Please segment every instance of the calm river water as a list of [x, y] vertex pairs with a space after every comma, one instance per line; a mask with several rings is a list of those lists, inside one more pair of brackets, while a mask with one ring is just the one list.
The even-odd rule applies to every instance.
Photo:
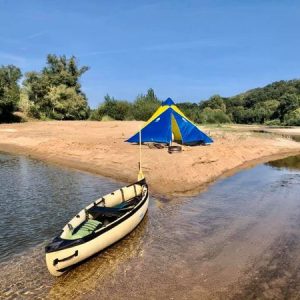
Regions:
[[49, 165], [20, 156], [0, 154], [0, 206], [2, 214], [0, 222], [0, 298], [40, 298], [59, 299], [66, 298], [101, 299], [257, 299], [296, 299], [300, 293], [300, 156], [283, 159], [240, 172], [232, 177], [218, 181], [197, 197], [180, 198], [169, 201], [152, 198], [147, 216], [137, 229], [121, 241], [60, 278], [51, 277], [45, 266], [43, 249], [47, 240], [54, 236], [69, 219], [84, 206], [99, 196], [120, 187], [120, 183], [81, 172]]

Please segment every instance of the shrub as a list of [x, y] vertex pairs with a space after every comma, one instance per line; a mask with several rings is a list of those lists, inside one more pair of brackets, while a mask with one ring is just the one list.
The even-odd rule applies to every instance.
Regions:
[[133, 106], [132, 110], [134, 119], [137, 120], [147, 121], [152, 115], [159, 107], [161, 105], [161, 101], [159, 101], [155, 94], [153, 89], [149, 89], [146, 95], [142, 95], [138, 96], [133, 105]]
[[218, 123], [218, 124], [223, 123], [230, 123], [231, 121], [228, 115], [226, 115], [224, 111], [220, 109], [212, 109], [208, 107], [206, 107], [201, 113], [200, 115], [201, 123], [207, 123], [211, 124]]
[[269, 120], [264, 123], [265, 125], [272, 126], [277, 126], [281, 125], [281, 123], [280, 119], [272, 119], [274, 120]]
[[298, 108], [288, 113], [284, 116], [284, 124], [290, 126], [300, 126], [300, 108]]

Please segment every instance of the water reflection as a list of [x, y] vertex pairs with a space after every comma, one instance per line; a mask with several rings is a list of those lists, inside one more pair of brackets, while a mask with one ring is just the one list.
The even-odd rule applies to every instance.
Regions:
[[[7, 297], [15, 298], [19, 296], [30, 298], [45, 297], [52, 299], [73, 298], [96, 299], [230, 299], [264, 298], [276, 299], [295, 298], [299, 295], [300, 254], [300, 205], [299, 201], [300, 185], [300, 173], [297, 168], [290, 170], [282, 163], [274, 168], [272, 164], [262, 165], [239, 173], [213, 185], [205, 192], [195, 197], [174, 199], [168, 202], [158, 199], [151, 199], [148, 214], [142, 223], [127, 237], [60, 278], [54, 278], [49, 275], [44, 265], [43, 243], [24, 253], [0, 265], [0, 272], [7, 275], [0, 280], [0, 292]], [[99, 191], [85, 179], [80, 180], [70, 171], [63, 171], [64, 176], [75, 176], [76, 180], [50, 176], [46, 182], [54, 189], [62, 181], [78, 193], [93, 193]], [[54, 205], [64, 206], [69, 195], [64, 195], [64, 201], [54, 199]], [[288, 159], [290, 165], [298, 161]], [[48, 203], [56, 193], [52, 191]], [[84, 182], [78, 190], [75, 185]], [[69, 210], [69, 201], [64, 209]], [[86, 191], [85, 185], [90, 186]], [[64, 221], [66, 216], [61, 216]]]
[[97, 198], [103, 193], [108, 193], [120, 186], [118, 183], [82, 172], [78, 172], [47, 165], [41, 162], [20, 156], [13, 156], [4, 154], [0, 154], [0, 209], [2, 213], [0, 220], [0, 237], [1, 241], [6, 241], [0, 243], [0, 262], [9, 259], [15, 254], [21, 252], [46, 240], [57, 234], [65, 223], [81, 209], [93, 200]]
[[295, 135], [290, 137], [292, 138], [292, 139], [298, 142], [300, 142], [300, 135]]
[[286, 168], [292, 170], [300, 170], [300, 155], [296, 156], [293, 156], [286, 158], [274, 161], [269, 162], [268, 165], [272, 167], [279, 168]]

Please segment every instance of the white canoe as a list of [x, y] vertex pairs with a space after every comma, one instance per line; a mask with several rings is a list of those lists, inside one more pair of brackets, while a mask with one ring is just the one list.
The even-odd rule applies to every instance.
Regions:
[[46, 262], [49, 272], [53, 275], [58, 277], [75, 265], [116, 242], [128, 234], [140, 223], [147, 211], [149, 199], [148, 188], [145, 178], [131, 185], [122, 188], [97, 200], [78, 213], [63, 229], [60, 235], [53, 239], [51, 243], [46, 246]]

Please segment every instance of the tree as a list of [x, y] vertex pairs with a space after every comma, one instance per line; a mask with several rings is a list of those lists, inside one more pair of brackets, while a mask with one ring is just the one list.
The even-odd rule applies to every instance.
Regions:
[[294, 109], [296, 110], [291, 111], [284, 116], [284, 121], [285, 125], [294, 126], [300, 126], [300, 108]]
[[157, 97], [154, 92], [154, 90], [150, 88], [148, 90], [146, 95], [139, 95], [136, 99], [133, 105], [133, 116], [135, 120], [140, 120], [147, 121], [158, 108], [161, 104], [161, 102]]
[[200, 108], [203, 109], [207, 107], [211, 108], [212, 109], [219, 109], [223, 111], [224, 112], [226, 112], [226, 106], [224, 102], [224, 101], [221, 96], [217, 95], [214, 95], [210, 97], [209, 100], [205, 101], [201, 103], [200, 104]]
[[[88, 70], [88, 66], [79, 67], [75, 57], [73, 56], [69, 59], [64, 56], [49, 55], [47, 57], [46, 65], [41, 72], [29, 72], [25, 74], [25, 79], [23, 83], [28, 95], [29, 100], [33, 102], [35, 106], [33, 110], [37, 111], [42, 115], [49, 118], [53, 117], [61, 119], [72, 119], [76, 116], [80, 119], [84, 116], [88, 117], [85, 112], [89, 112], [86, 96], [81, 90], [81, 85], [79, 81], [80, 77]], [[53, 107], [53, 98], [60, 103], [64, 103], [64, 109], [56, 108]], [[77, 115], [73, 110], [80, 103], [80, 109]], [[65, 97], [71, 97], [68, 101], [75, 100], [74, 104], [67, 103]], [[54, 113], [56, 110], [60, 110], [59, 114]], [[72, 111], [65, 111], [67, 107]], [[62, 99], [56, 99], [60, 95]], [[86, 107], [81, 107], [83, 105]]]
[[232, 97], [227, 98], [221, 97], [217, 95], [213, 96], [207, 100], [200, 103], [199, 105], [202, 110], [208, 107], [212, 109], [220, 109], [225, 112], [234, 122], [250, 124], [255, 123], [278, 124], [278, 121], [285, 125], [286, 121], [285, 115], [295, 110], [300, 107], [300, 80], [282, 81], [274, 82], [264, 87], [250, 90]]
[[295, 110], [300, 107], [300, 96], [296, 94], [286, 94], [282, 96], [281, 96], [279, 100], [280, 100], [280, 103], [276, 111], [275, 115], [282, 121], [284, 121], [285, 115], [286, 114], [290, 112]]
[[29, 100], [33, 102], [35, 104], [39, 104], [43, 109], [43, 101], [45, 96], [46, 96], [50, 89], [50, 85], [49, 83], [42, 73], [36, 72], [29, 72], [25, 74], [25, 79], [23, 82], [23, 84], [28, 94]]
[[20, 89], [18, 85], [18, 82], [22, 75], [20, 69], [12, 65], [2, 66], [0, 69], [0, 121], [4, 121], [7, 122], [12, 120], [13, 116], [12, 114], [17, 108], [18, 103], [20, 99]]
[[88, 118], [88, 107], [86, 99], [82, 95], [77, 93], [75, 87], [68, 87], [62, 84], [60, 85], [51, 87], [49, 93], [46, 95], [45, 100], [48, 104], [49, 110], [47, 115], [51, 118], [61, 120], [82, 120]]
[[79, 79], [89, 68], [86, 66], [78, 67], [76, 59], [73, 55], [68, 60], [65, 55], [61, 56], [58, 56], [50, 54], [47, 57], [47, 66], [43, 69], [42, 73], [47, 80], [50, 86], [57, 86], [62, 84], [67, 87], [71, 87], [75, 88], [76, 92], [80, 94], [81, 93], [81, 84], [79, 83]]

